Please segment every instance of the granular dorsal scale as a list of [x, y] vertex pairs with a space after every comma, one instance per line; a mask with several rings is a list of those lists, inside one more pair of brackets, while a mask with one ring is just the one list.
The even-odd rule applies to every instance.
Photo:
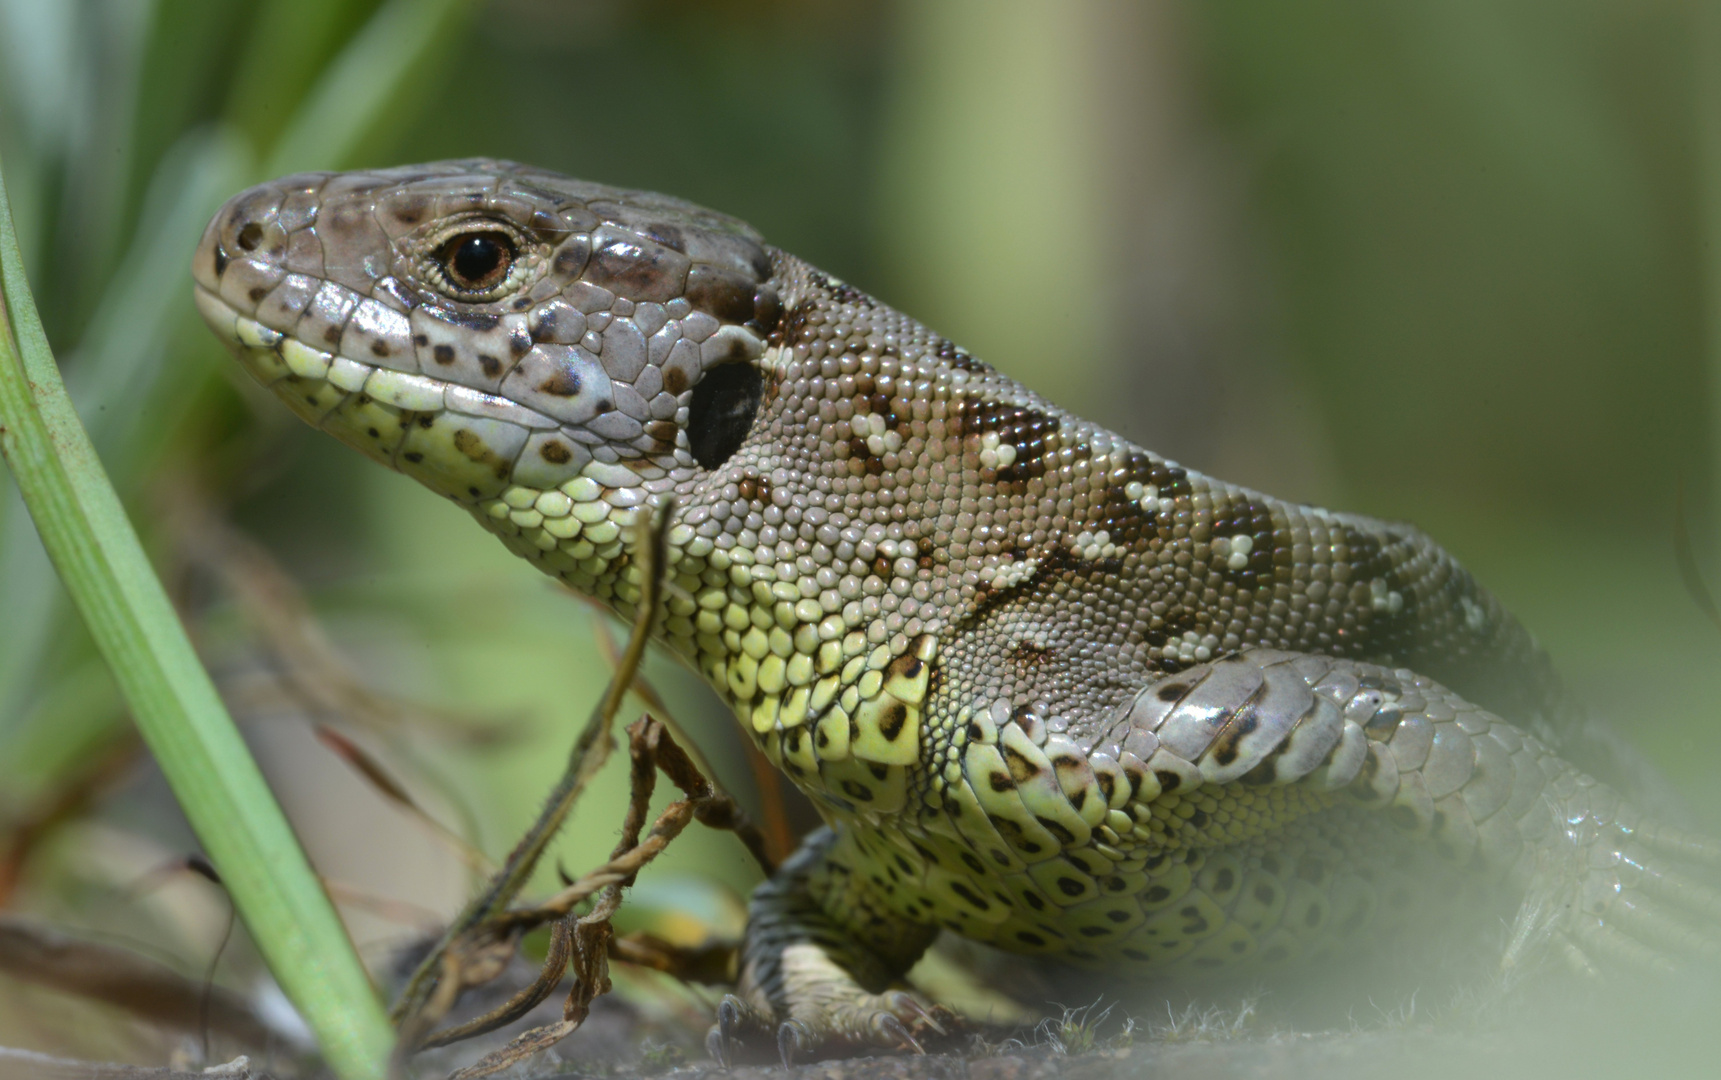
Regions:
[[1718, 950], [1716, 893], [1660, 874], [1622, 876], [1623, 865], [1716, 864], [1715, 846], [1658, 828], [1568, 761], [1606, 768], [1563, 722], [1557, 683], [1533, 638], [1445, 552], [1413, 528], [1292, 504], [1203, 476], [1058, 409], [904, 315], [767, 244], [743, 223], [671, 198], [585, 183], [510, 163], [476, 160], [370, 172], [292, 176], [241, 193], [209, 225], [194, 265], [198, 306], [248, 369], [306, 421], [453, 500], [538, 568], [627, 613], [640, 594], [623, 536], [639, 510], [672, 493], [679, 507], [668, 536], [673, 584], [657, 633], [727, 698], [747, 735], [815, 801], [830, 824], [754, 896], [740, 989], [719, 1011], [718, 1050], [757, 1024], [775, 1031], [785, 1054], [835, 1040], [905, 1044], [924, 1013], [891, 987], [939, 930], [1114, 973], [1159, 976], [1296, 965], [1380, 947], [1441, 917], [1431, 891], [1404, 887], [1409, 869], [1461, 883], [1509, 919], [1522, 898], [1552, 891], [1557, 917], [1532, 936], [1598, 959], [1654, 964]]

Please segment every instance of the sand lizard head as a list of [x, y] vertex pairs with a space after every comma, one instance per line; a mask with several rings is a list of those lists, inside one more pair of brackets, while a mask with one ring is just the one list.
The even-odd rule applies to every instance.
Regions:
[[611, 490], [631, 490], [624, 503], [721, 466], [745, 438], [763, 395], [758, 362], [781, 315], [770, 253], [747, 225], [677, 200], [581, 182], [505, 162], [460, 161], [372, 172], [297, 175], [254, 187], [232, 199], [207, 228], [194, 261], [197, 301], [205, 317], [259, 379], [302, 417], [355, 448], [471, 508], [493, 505], [518, 488], [549, 493], [584, 477]]

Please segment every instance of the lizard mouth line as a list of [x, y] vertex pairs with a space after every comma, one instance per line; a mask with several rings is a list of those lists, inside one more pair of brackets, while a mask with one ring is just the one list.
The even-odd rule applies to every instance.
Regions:
[[605, 488], [632, 487], [640, 482], [636, 472], [619, 463], [596, 460], [573, 428], [507, 398], [436, 377], [398, 370], [312, 347], [290, 333], [274, 329], [241, 312], [200, 283], [193, 294], [202, 317], [231, 348], [247, 371], [307, 422], [388, 467], [414, 477], [440, 493], [477, 511], [498, 500], [516, 502], [526, 490], [535, 495], [582, 479]]

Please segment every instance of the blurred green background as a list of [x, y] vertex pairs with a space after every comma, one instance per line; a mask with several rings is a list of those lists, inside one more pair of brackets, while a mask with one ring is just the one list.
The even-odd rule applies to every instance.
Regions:
[[[1416, 522], [1447, 544], [1542, 637], [1578, 692], [1628, 734], [1711, 829], [1721, 825], [1721, 636], [1686, 590], [1675, 554], [1680, 489], [1696, 561], [1712, 583], [1721, 576], [1721, 20], [1693, 0], [1416, 0], [1397, 3], [669, 0], [0, 0], [0, 157], [47, 327], [84, 415], [281, 797], [373, 959], [461, 901], [470, 876], [450, 850], [313, 739], [309, 721], [341, 727], [396, 773], [432, 813], [498, 856], [530, 817], [607, 672], [588, 610], [531, 573], [444, 502], [305, 429], [244, 380], [192, 314], [186, 265], [204, 220], [227, 194], [271, 173], [487, 154], [682, 196], [746, 218], [774, 242], [924, 320], [1050, 397], [1188, 465], [1291, 498]], [[0, 476], [0, 904], [137, 939], [198, 972], [221, 936], [224, 910], [205, 884], [134, 885], [192, 845], [151, 770], [127, 744], [125, 712], [59, 591], [14, 493]], [[245, 605], [219, 583], [173, 509], [188, 488], [264, 546], [297, 580], [346, 666], [377, 692], [460, 714], [452, 725], [404, 706], [379, 721], [304, 700]], [[643, 877], [629, 917], [660, 927], [733, 929], [753, 871], [732, 837], [691, 833]], [[726, 783], [759, 806], [721, 707], [661, 658], [651, 672]], [[575, 872], [606, 855], [620, 818], [624, 774], [616, 769], [577, 811], [558, 857]], [[75, 1036], [9, 1019], [0, 980], [0, 1040], [54, 1049]], [[492, 746], [458, 733], [502, 721], [515, 735]]]

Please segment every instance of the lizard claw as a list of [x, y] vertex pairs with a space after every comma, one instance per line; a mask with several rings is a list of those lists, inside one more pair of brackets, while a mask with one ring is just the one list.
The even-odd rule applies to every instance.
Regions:
[[874, 1017], [872, 1026], [882, 1045], [893, 1043], [897, 1049], [906, 1049], [917, 1055], [924, 1055], [925, 1050], [910, 1032], [905, 1024], [894, 1013], [882, 1012]]
[[718, 1005], [716, 1012], [716, 1022], [706, 1035], [706, 1047], [708, 1054], [726, 1071], [732, 1068], [736, 1059], [736, 1052], [743, 1047], [744, 1041], [742, 1037], [750, 1019], [752, 1011], [743, 1000], [732, 994], [726, 994]]
[[949, 1034], [948, 1030], [940, 1021], [940, 1017], [948, 1021], [953, 1018], [947, 1009], [937, 1006], [930, 1010], [912, 995], [897, 990], [884, 996], [890, 1010], [899, 1020], [905, 1017], [913, 1022], [916, 1028], [927, 1028], [939, 1035]]
[[708, 1056], [717, 1063], [720, 1069], [727, 1071], [731, 1068], [731, 1064], [727, 1057], [725, 1042], [718, 1028], [714, 1026], [706, 1033], [705, 1046]]
[[780, 1059], [785, 1069], [791, 1068], [796, 1053], [806, 1053], [816, 1049], [818, 1042], [809, 1026], [802, 1021], [791, 1019], [779, 1025], [777, 1031], [777, 1042]]

